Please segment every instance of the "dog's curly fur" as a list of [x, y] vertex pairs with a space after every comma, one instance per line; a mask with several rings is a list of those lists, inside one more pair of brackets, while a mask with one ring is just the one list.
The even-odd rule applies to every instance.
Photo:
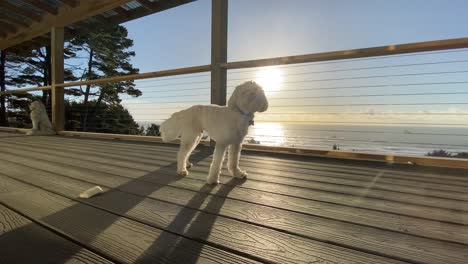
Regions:
[[51, 123], [47, 114], [46, 109], [44, 105], [41, 101], [35, 101], [31, 103], [29, 107], [31, 111], [30, 114], [33, 126], [31, 130], [26, 134], [28, 135], [46, 135], [55, 134], [54, 130], [52, 128]]
[[267, 110], [268, 106], [268, 101], [262, 88], [254, 82], [250, 81], [242, 84], [236, 87], [228, 102], [228, 106], [208, 105], [196, 105], [184, 110], [175, 113], [161, 125], [161, 134], [163, 141], [167, 142], [172, 141], [181, 135], [180, 149], [177, 156], [177, 174], [184, 176], [188, 175], [187, 168], [191, 167], [192, 164], [188, 162], [188, 158], [196, 146], [201, 141], [203, 131], [206, 131], [209, 135], [216, 143], [213, 159], [207, 181], [209, 184], [218, 183], [222, 165], [226, 150], [229, 146], [228, 170], [231, 175], [238, 178], [243, 178], [247, 176], [246, 172], [241, 170], [238, 166], [243, 139], [247, 134], [249, 125], [253, 122], [254, 112], [263, 112]]

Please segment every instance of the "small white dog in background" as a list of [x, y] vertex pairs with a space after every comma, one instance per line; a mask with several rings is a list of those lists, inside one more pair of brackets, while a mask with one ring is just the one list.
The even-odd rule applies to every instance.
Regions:
[[32, 127], [31, 131], [28, 132], [27, 135], [48, 135], [55, 134], [54, 130], [52, 128], [51, 123], [47, 114], [46, 109], [44, 105], [41, 101], [34, 101], [29, 106], [31, 111], [30, 115], [32, 122], [33, 127]]
[[228, 106], [208, 105], [196, 105], [184, 110], [175, 113], [167, 120], [161, 124], [161, 134], [163, 141], [167, 142], [172, 141], [181, 135], [180, 149], [177, 156], [177, 174], [184, 176], [188, 175], [187, 168], [191, 167], [191, 163], [187, 159], [200, 141], [204, 130], [216, 143], [214, 154], [207, 181], [210, 184], [219, 183], [219, 177], [226, 150], [229, 146], [228, 170], [231, 175], [238, 178], [243, 178], [247, 176], [247, 173], [239, 168], [240, 153], [243, 140], [247, 134], [249, 125], [253, 125], [254, 113], [267, 111], [268, 105], [268, 101], [262, 88], [254, 82], [250, 81], [242, 84], [236, 87], [228, 102]]

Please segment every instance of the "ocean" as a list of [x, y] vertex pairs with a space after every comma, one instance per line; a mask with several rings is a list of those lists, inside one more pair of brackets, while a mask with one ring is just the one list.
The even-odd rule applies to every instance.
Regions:
[[[459, 126], [413, 126], [391, 125], [341, 125], [289, 123], [261, 122], [256, 122], [254, 126], [251, 126], [245, 140], [246, 143], [251, 143], [274, 146], [281, 146], [316, 149], [327, 150], [332, 150], [334, 145], [341, 150], [367, 153], [386, 154], [393, 154], [417, 156], [422, 156], [432, 151], [442, 149], [456, 154], [462, 152], [468, 152], [468, 126], [463, 127]], [[146, 127], [150, 122], [138, 122]]]
[[277, 146], [282, 146], [329, 150], [333, 149], [334, 145], [341, 150], [370, 153], [387, 154], [413, 155], [420, 156], [432, 151], [442, 149], [453, 153], [468, 152], [468, 127], [438, 126], [412, 126], [390, 125], [340, 125], [316, 124], [271, 123], [257, 123], [250, 129], [246, 140], [254, 143]]

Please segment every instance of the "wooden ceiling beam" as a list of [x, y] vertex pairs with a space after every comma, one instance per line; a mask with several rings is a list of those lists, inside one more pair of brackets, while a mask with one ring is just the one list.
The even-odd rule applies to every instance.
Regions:
[[25, 2], [39, 9], [44, 12], [46, 12], [50, 14], [57, 15], [58, 13], [58, 9], [57, 7], [53, 7], [47, 4], [37, 0], [22, 0]]
[[102, 0], [98, 1], [90, 0], [81, 0], [79, 5], [74, 8], [67, 5], [60, 6], [58, 15], [45, 14], [41, 22], [35, 22], [30, 25], [29, 28], [21, 29], [15, 34], [11, 34], [5, 38], [0, 39], [0, 50], [13, 46], [25, 41], [47, 33], [48, 33], [53, 26], [65, 26], [99, 14], [105, 11], [113, 9], [125, 3], [129, 2], [129, 0]]
[[148, 10], [151, 11], [155, 10], [154, 9], [154, 8], [151, 2], [142, 0], [138, 0], [137, 2], [142, 6]]
[[23, 20], [9, 16], [2, 16], [1, 18], [0, 16], [0, 21], [4, 21], [8, 23], [22, 27], [29, 27], [27, 26], [31, 25]]
[[58, 1], [64, 4], [68, 5], [68, 6], [73, 8], [78, 6], [80, 3], [80, 1], [78, 0], [60, 0]]
[[162, 7], [162, 4], [158, 2], [151, 2], [148, 0], [138, 0], [139, 3], [145, 7], [149, 8], [152, 11], [159, 9]]
[[18, 30], [18, 28], [11, 24], [3, 21], [0, 21], [0, 28], [1, 28], [7, 32], [8, 33], [16, 33]]
[[16, 13], [18, 14], [34, 21], [37, 22], [41, 21], [42, 17], [40, 15], [33, 12], [29, 10], [13, 5], [6, 1], [2, 1], [1, 3], [0, 1], [0, 7], [10, 12]]
[[129, 12], [122, 7], [120, 6], [114, 9], [113, 10], [119, 14], [117, 15], [124, 17], [124, 18], [128, 18], [129, 14]]
[[98, 14], [98, 15], [92, 17], [95, 19], [100, 23], [104, 23], [102, 24], [108, 23], [107, 19], [102, 16], [103, 15]]

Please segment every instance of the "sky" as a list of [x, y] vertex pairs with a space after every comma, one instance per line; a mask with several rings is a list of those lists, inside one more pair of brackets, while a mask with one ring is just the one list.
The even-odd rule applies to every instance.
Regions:
[[[465, 12], [468, 8], [468, 0], [396, 0], [390, 1], [378, 0], [229, 0], [228, 39], [228, 61], [246, 60], [359, 48], [442, 39], [464, 37], [468, 36], [468, 17]], [[211, 0], [199, 0], [169, 10], [125, 23], [129, 31], [129, 37], [135, 40], [136, 57], [133, 61], [143, 72], [205, 64], [210, 62]]]
[[[253, 79], [265, 86], [271, 107], [261, 118], [267, 121], [302, 122], [375, 122], [379, 123], [420, 122], [447, 124], [468, 124], [467, 92], [468, 50], [460, 50], [453, 52], [448, 52], [333, 62], [280, 66], [267, 69], [242, 69], [228, 72], [228, 94], [237, 84]], [[374, 0], [229, 0], [228, 38], [228, 61], [247, 60], [407, 43], [463, 37], [468, 36], [468, 1], [460, 0], [396, 0], [392, 1]], [[131, 62], [143, 72], [210, 64], [211, 0], [200, 0], [188, 4], [125, 23], [137, 54]], [[165, 120], [170, 113], [194, 104], [209, 103], [209, 76], [205, 73], [186, 76], [138, 81], [136, 86], [144, 92], [141, 98], [124, 98], [124, 103], [140, 122]]]

